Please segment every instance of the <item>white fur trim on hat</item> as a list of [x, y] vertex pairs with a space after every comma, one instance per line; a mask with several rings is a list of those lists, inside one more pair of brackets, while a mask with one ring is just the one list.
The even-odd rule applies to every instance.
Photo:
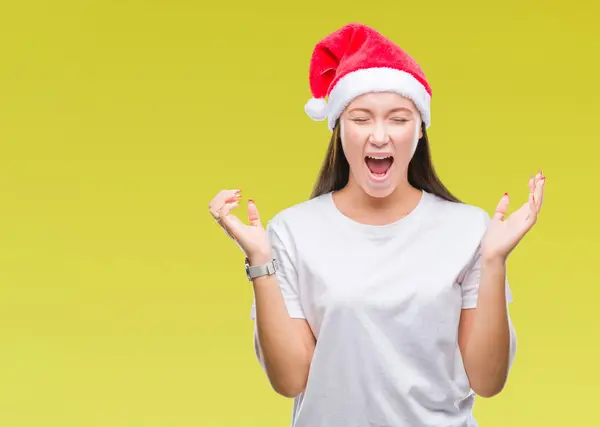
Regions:
[[316, 98], [312, 97], [305, 105], [305, 111], [310, 118], [316, 121], [321, 121], [327, 118], [327, 110], [328, 104], [326, 100], [322, 98]]
[[332, 131], [336, 122], [343, 111], [353, 99], [363, 94], [371, 92], [394, 92], [411, 99], [420, 113], [426, 127], [430, 126], [430, 107], [431, 97], [425, 88], [412, 74], [392, 68], [381, 67], [361, 69], [347, 74], [339, 80], [329, 94], [327, 109], [328, 127]]

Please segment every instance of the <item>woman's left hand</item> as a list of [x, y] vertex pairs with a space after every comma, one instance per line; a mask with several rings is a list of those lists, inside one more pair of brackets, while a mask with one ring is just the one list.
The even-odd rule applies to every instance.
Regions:
[[529, 192], [528, 201], [516, 211], [506, 218], [505, 217], [509, 204], [509, 198], [508, 193], [504, 195], [497, 206], [494, 214], [482, 240], [481, 249], [483, 259], [494, 259], [505, 260], [511, 252], [525, 235], [533, 226], [536, 222], [542, 206], [545, 181], [545, 177], [541, 171], [534, 177], [532, 176], [529, 181]]

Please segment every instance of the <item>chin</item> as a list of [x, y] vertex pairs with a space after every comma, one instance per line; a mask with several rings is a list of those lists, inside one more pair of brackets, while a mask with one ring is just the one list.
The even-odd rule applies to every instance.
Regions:
[[389, 196], [395, 191], [396, 185], [387, 185], [384, 187], [374, 187], [368, 184], [362, 186], [365, 193], [369, 196], [373, 198], [385, 198]]
[[366, 174], [361, 181], [361, 186], [364, 192], [371, 197], [376, 198], [384, 198], [390, 196], [396, 189], [398, 184], [395, 180], [391, 174], [387, 177], [378, 177], [375, 180], [370, 174]]

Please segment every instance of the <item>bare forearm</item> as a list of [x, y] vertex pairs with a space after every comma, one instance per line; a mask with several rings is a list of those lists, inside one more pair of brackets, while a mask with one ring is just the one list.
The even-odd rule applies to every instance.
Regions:
[[305, 386], [313, 350], [308, 334], [312, 335], [307, 327], [302, 331], [288, 313], [276, 276], [272, 275], [253, 279], [256, 309], [256, 326], [258, 342], [256, 343], [260, 352], [261, 361], [273, 387], [278, 393], [288, 397], [293, 397], [300, 393]]
[[490, 397], [500, 392], [504, 386], [507, 378], [510, 360], [510, 340], [511, 342], [509, 319], [507, 308], [505, 282], [506, 272], [505, 261], [498, 259], [483, 260], [477, 307], [473, 324], [466, 347], [465, 365], [473, 390], [479, 395]]

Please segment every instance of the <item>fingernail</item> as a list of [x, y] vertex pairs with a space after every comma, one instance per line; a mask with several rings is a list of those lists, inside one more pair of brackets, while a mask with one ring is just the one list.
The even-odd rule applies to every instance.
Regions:
[[507, 192], [503, 194], [505, 195], [504, 196], [508, 197], [509, 196]]
[[254, 204], [254, 202], [251, 198], [250, 200], [249, 198], [248, 203], [250, 203]]

